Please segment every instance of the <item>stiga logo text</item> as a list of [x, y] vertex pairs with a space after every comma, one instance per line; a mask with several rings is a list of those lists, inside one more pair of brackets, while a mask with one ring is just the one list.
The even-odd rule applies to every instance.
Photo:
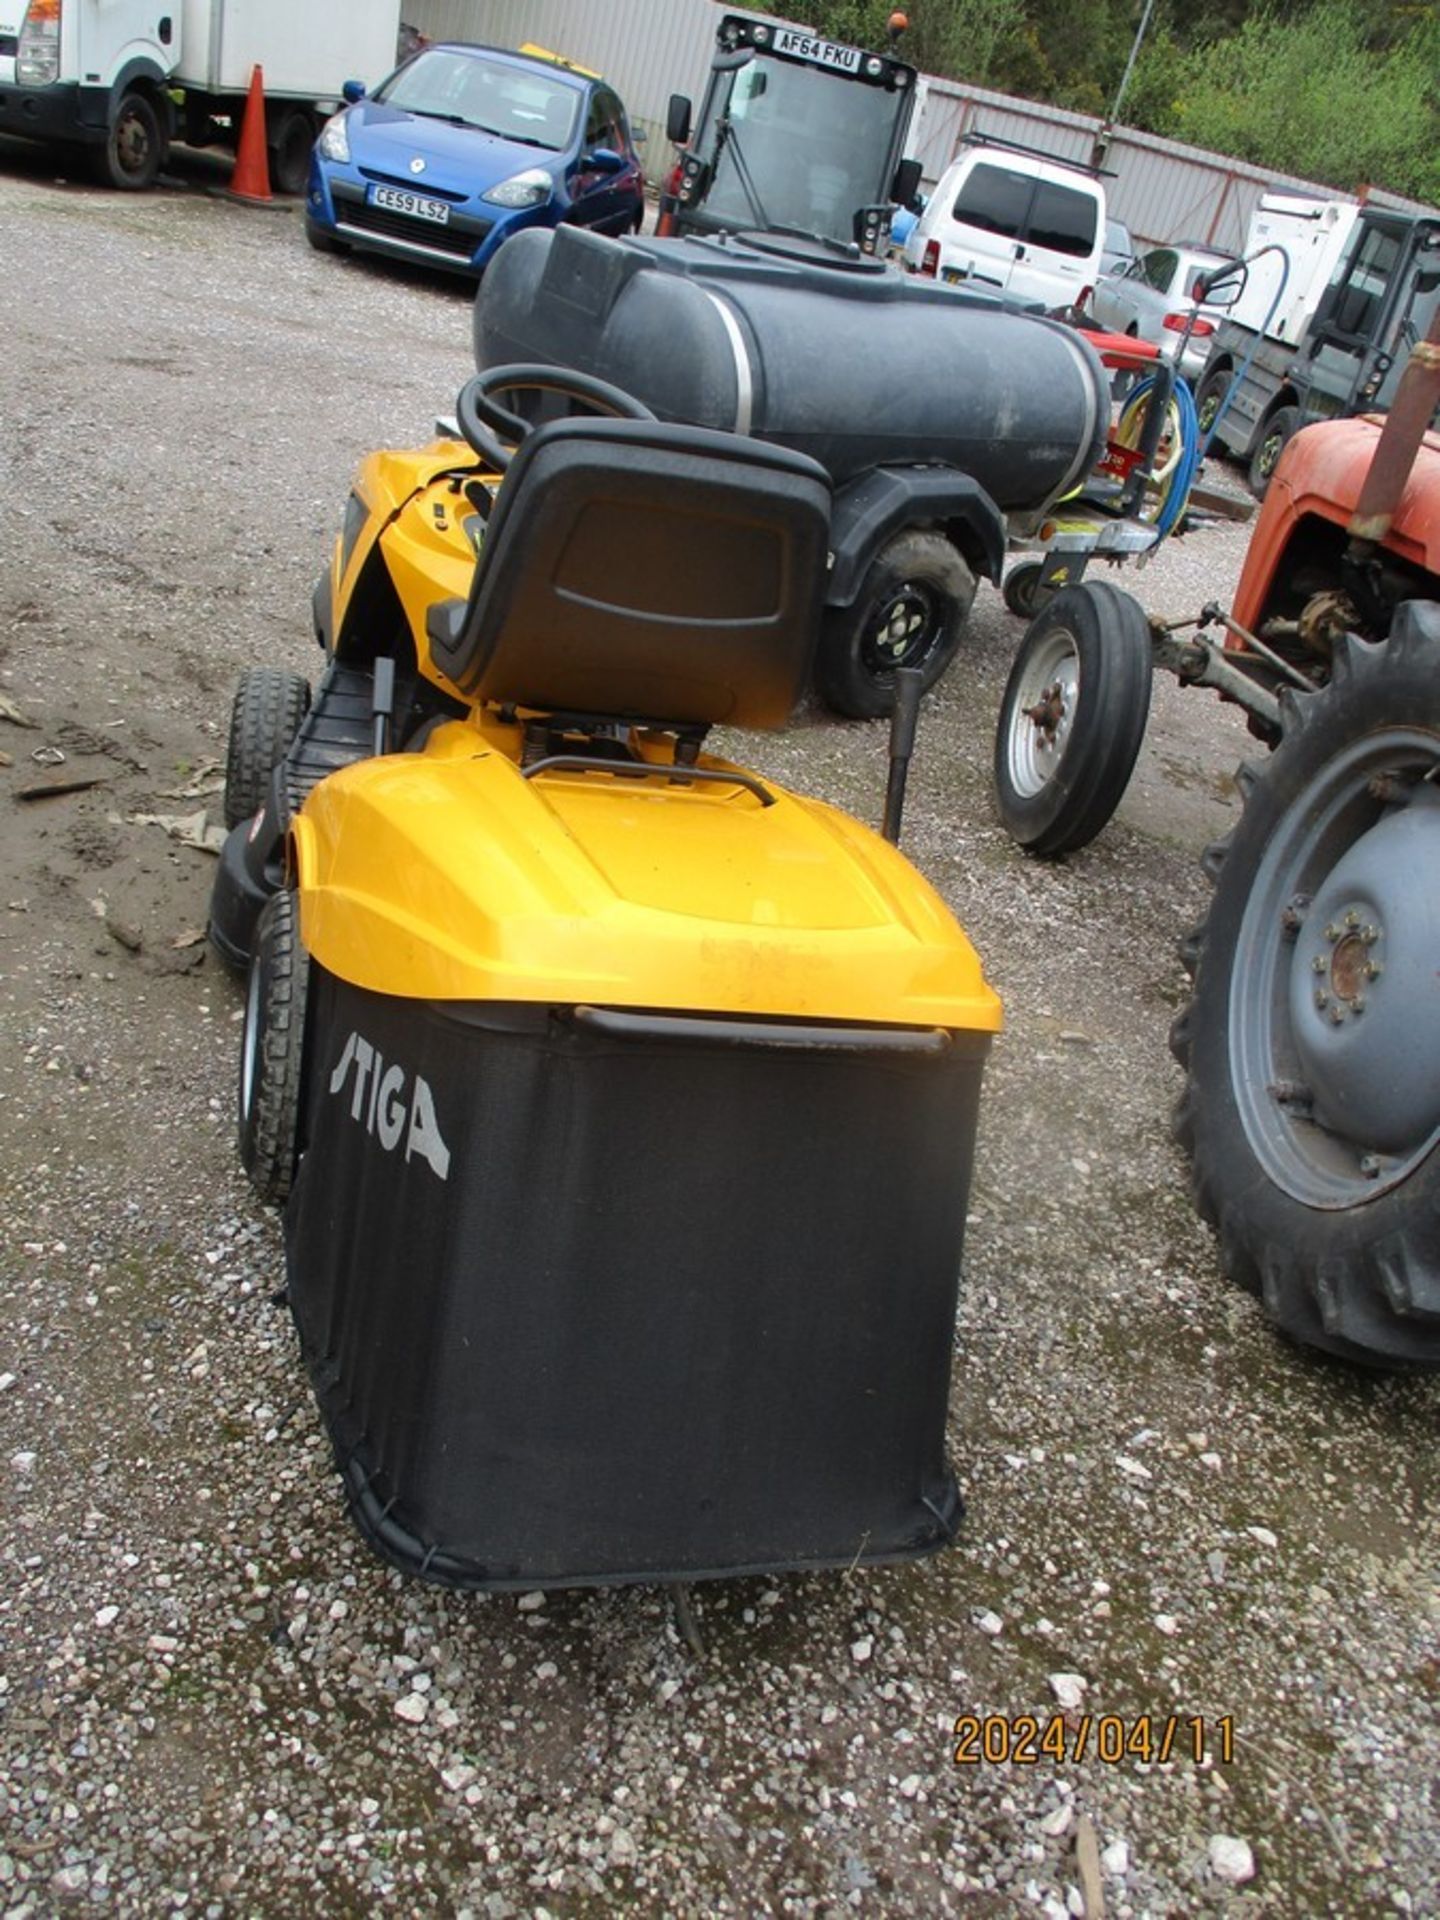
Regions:
[[350, 1115], [389, 1152], [399, 1150], [403, 1136], [405, 1161], [420, 1155], [440, 1180], [447, 1180], [451, 1153], [439, 1130], [433, 1096], [426, 1080], [416, 1074], [412, 1081], [404, 1068], [394, 1063], [387, 1064], [380, 1052], [361, 1036], [352, 1031], [328, 1085], [332, 1095], [342, 1095], [353, 1068]]

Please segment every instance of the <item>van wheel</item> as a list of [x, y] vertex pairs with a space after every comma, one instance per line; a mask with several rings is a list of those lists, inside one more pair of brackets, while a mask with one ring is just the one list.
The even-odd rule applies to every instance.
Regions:
[[141, 191], [154, 185], [166, 153], [166, 144], [155, 109], [143, 94], [131, 91], [122, 97], [104, 144], [94, 150], [94, 165], [100, 183], [120, 190]]
[[295, 894], [284, 889], [267, 901], [258, 921], [247, 981], [238, 1094], [238, 1142], [242, 1163], [259, 1198], [267, 1204], [281, 1206], [289, 1194], [297, 1164], [300, 1132], [303, 1058], [309, 959], [299, 937]]
[[867, 572], [855, 601], [849, 607], [828, 609], [823, 619], [815, 670], [816, 689], [828, 707], [849, 718], [868, 719], [888, 715], [893, 708], [898, 667], [917, 668], [923, 676], [922, 691], [934, 686], [956, 653], [976, 589], [975, 575], [950, 541], [942, 535], [924, 530], [900, 533], [880, 550]]

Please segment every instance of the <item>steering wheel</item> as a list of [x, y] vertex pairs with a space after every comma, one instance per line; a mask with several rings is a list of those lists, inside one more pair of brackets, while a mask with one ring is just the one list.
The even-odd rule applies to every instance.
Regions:
[[597, 414], [627, 419], [656, 420], [654, 412], [619, 387], [574, 370], [527, 363], [514, 363], [486, 369], [467, 382], [457, 398], [457, 418], [462, 434], [471, 448], [499, 472], [505, 472], [520, 444], [532, 429], [532, 423], [497, 402], [496, 395], [523, 389], [551, 393], [580, 402]]

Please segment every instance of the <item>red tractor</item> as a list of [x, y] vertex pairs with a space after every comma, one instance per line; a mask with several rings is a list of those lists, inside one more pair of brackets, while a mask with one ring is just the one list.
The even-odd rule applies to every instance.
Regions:
[[[1429, 429], [1440, 395], [1440, 322], [1415, 350], [1389, 415], [1323, 422], [1299, 433], [1284, 451], [1255, 527], [1231, 614], [1212, 606], [1174, 628], [1150, 621], [1116, 588], [1067, 587], [1031, 622], [1007, 690], [996, 751], [1001, 808], [1013, 833], [1036, 852], [1063, 852], [1095, 834], [1118, 802], [1140, 744], [1125, 715], [1148, 702], [1148, 664], [1161, 664], [1246, 706], [1252, 730], [1274, 750], [1239, 768], [1240, 824], [1203, 856], [1216, 890], [1207, 916], [1181, 947], [1194, 987], [1170, 1040], [1187, 1079], [1175, 1120], [1200, 1210], [1216, 1229], [1225, 1268], [1295, 1340], [1371, 1366], [1440, 1366], [1440, 438]], [[1016, 789], [1045, 833], [1027, 838]]]

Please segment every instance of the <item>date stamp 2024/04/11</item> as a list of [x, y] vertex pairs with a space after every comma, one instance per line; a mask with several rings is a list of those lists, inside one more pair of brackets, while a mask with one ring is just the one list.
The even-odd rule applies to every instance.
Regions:
[[1233, 1717], [1139, 1716], [1055, 1714], [1048, 1717], [962, 1714], [955, 1719], [953, 1761], [956, 1766], [1055, 1763], [1079, 1763], [1090, 1757], [1108, 1765], [1158, 1765], [1187, 1761], [1197, 1766], [1234, 1763], [1235, 1735]]

